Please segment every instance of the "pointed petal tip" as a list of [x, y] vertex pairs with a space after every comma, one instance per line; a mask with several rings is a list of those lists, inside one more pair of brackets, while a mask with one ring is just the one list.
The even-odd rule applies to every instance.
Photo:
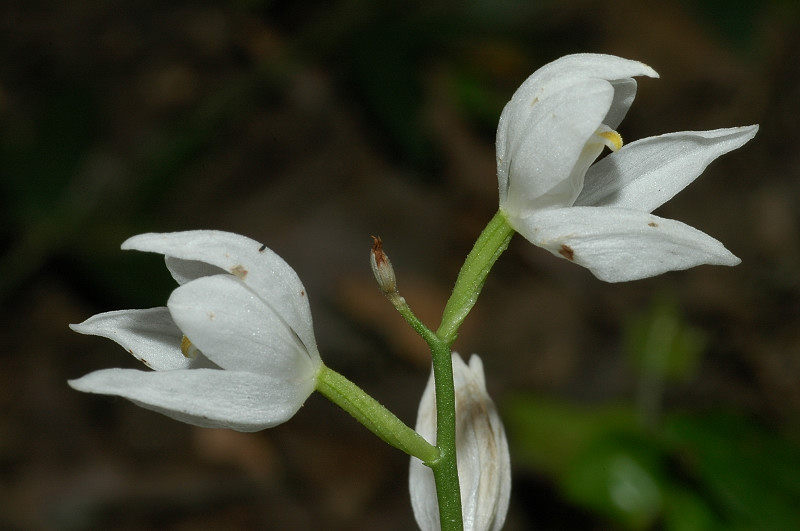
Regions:
[[652, 78], [657, 79], [661, 78], [660, 77], [657, 71], [656, 71], [651, 67], [648, 64], [639, 62], [643, 66], [641, 75]]
[[143, 233], [145, 234], [140, 234], [132, 236], [123, 241], [120, 247], [123, 250], [137, 250], [137, 244], [143, 236], [144, 237], [154, 233]]
[[153, 241], [163, 239], [171, 233], [162, 233], [151, 232], [134, 235], [123, 241], [120, 247], [123, 250], [138, 250], [147, 252], [151, 252], [153, 247], [152, 243]]
[[562, 56], [542, 68], [561, 68], [587, 70], [593, 70], [598, 73], [604, 73], [608, 75], [605, 79], [620, 79], [628, 77], [645, 76], [658, 79], [659, 74], [651, 67], [643, 62], [610, 54], [596, 53], [579, 53]]
[[748, 141], [754, 137], [757, 133], [759, 130], [759, 124], [753, 124], [746, 126], [742, 126], [739, 128], [746, 132], [748, 137]]
[[742, 260], [737, 256], [733, 254], [728, 251], [728, 256], [726, 256], [720, 260], [720, 263], [716, 264], [711, 265], [717, 265], [733, 267], [741, 264]]
[[96, 331], [96, 327], [93, 326], [88, 322], [92, 319], [90, 318], [80, 323], [72, 323], [68, 324], [69, 329], [77, 333], [84, 335], [97, 335]]
[[67, 380], [67, 384], [73, 389], [77, 391], [83, 392], [96, 393], [102, 393], [102, 391], [98, 391], [92, 383], [95, 379], [95, 378], [91, 376], [95, 373], [90, 373], [81, 377]]

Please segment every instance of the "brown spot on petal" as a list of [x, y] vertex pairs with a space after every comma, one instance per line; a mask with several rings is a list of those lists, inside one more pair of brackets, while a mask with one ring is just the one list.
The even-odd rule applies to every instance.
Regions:
[[266, 249], [266, 244], [262, 244], [259, 248], [259, 252], [264, 252]]
[[649, 221], [648, 226], [653, 227], [657, 227], [658, 225], [658, 224], [654, 222], [650, 222]]
[[572, 261], [574, 258], [574, 250], [570, 247], [565, 244], [562, 244], [558, 252], [564, 257], [569, 260]]
[[231, 269], [231, 273], [241, 279], [244, 280], [248, 273], [248, 271], [240, 264], [238, 265], [237, 265]]
[[305, 296], [305, 291], [303, 290], [300, 291], [300, 296], [303, 297]]

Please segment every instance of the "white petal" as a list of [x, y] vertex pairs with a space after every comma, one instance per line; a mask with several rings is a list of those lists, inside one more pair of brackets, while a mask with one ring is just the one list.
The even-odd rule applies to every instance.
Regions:
[[108, 369], [94, 372], [78, 379], [69, 381], [70, 386], [79, 391], [124, 397], [143, 407], [166, 415], [174, 419], [201, 427], [228, 428], [245, 432], [258, 431], [284, 422], [294, 415], [314, 389], [314, 382], [289, 382], [267, 376], [250, 373], [209, 369], [203, 369], [150, 372], [127, 369]]
[[575, 202], [575, 206], [612, 206], [650, 212], [671, 198], [698, 177], [711, 162], [721, 155], [740, 147], [752, 138], [758, 130], [758, 126], [750, 126], [694, 132], [678, 132], [643, 139], [626, 145], [618, 151], [607, 156], [592, 166], [587, 172], [583, 190]]
[[615, 89], [614, 106], [619, 108], [612, 111], [605, 123], [614, 128], [622, 119], [635, 94], [635, 83], [631, 78], [642, 75], [653, 77], [658, 77], [657, 73], [650, 67], [641, 63], [609, 55], [597, 54], [575, 54], [562, 57], [540, 68], [527, 78], [515, 92], [503, 112], [507, 119], [501, 118], [501, 123], [498, 129], [497, 150], [501, 159], [508, 150], [506, 142], [520, 136], [522, 124], [502, 125], [511, 117], [523, 117], [520, 122], [524, 122], [532, 103], [550, 96], [574, 84], [587, 79], [599, 79], [611, 82]]
[[[513, 98], [502, 114], [498, 129], [498, 172], [501, 208], [515, 215], [529, 209], [571, 205], [583, 186], [583, 174], [586, 168], [575, 171], [587, 142], [599, 127], [611, 104], [614, 90], [607, 81], [599, 79], [582, 79], [552, 95], [518, 104]], [[593, 162], [592, 158], [584, 162], [586, 167]]]
[[[505, 520], [509, 502], [511, 484], [510, 459], [504, 428], [494, 405], [486, 391], [482, 363], [478, 356], [472, 355], [468, 367], [455, 352], [452, 357], [456, 400], [458, 465], [464, 525], [464, 530], [500, 530]], [[409, 483], [413, 509], [420, 529], [439, 529], [438, 505], [432, 471], [417, 459], [411, 458]], [[434, 438], [436, 420], [434, 384], [431, 377], [423, 395], [418, 413], [417, 431], [430, 441]]]
[[175, 324], [166, 307], [138, 310], [124, 310], [102, 313], [91, 317], [82, 323], [69, 325], [72, 330], [79, 333], [103, 337], [113, 340], [150, 368], [161, 371], [179, 369], [187, 369], [196, 365], [200, 361], [186, 358], [180, 350], [182, 334]]
[[[152, 233], [135, 236], [122, 243], [122, 248], [159, 253], [179, 259], [203, 262], [220, 268], [240, 278], [278, 314], [284, 316], [310, 352], [316, 352], [310, 309], [305, 288], [293, 269], [279, 256], [258, 242], [244, 236], [220, 231], [201, 230], [172, 233]], [[179, 271], [184, 275], [190, 274], [187, 267]]]
[[319, 362], [319, 354], [310, 355], [284, 318], [267, 305], [238, 278], [227, 274], [198, 278], [175, 289], [168, 302], [168, 307], [175, 322], [194, 345], [207, 357], [225, 369], [254, 372], [294, 380], [307, 380], [315, 375]]
[[500, 531], [504, 523], [509, 504], [511, 484], [510, 459], [505, 432], [497, 411], [485, 388], [482, 362], [477, 355], [472, 355], [468, 366], [457, 356], [453, 359], [456, 391], [457, 415], [459, 422], [458, 434], [459, 470], [462, 492], [465, 529]]
[[610, 81], [614, 90], [614, 98], [608, 113], [602, 122], [612, 129], [616, 129], [623, 120], [632, 104], [635, 98], [637, 90], [637, 83], [635, 79], [628, 78]]
[[[410, 461], [409, 476], [409, 490], [413, 512], [418, 525], [422, 531], [437, 531], [441, 529], [439, 516], [437, 494], [432, 470], [423, 464], [419, 459], [412, 457]], [[433, 373], [431, 372], [426, 386], [421, 397], [415, 430], [431, 444], [436, 444], [436, 426], [435, 387]]]
[[[562, 57], [538, 69], [519, 86], [502, 113], [511, 116], [526, 116], [532, 103], [549, 97], [568, 87], [589, 79], [609, 81], [615, 92], [612, 106], [604, 123], [614, 128], [619, 124], [633, 100], [636, 90], [636, 84], [633, 77], [642, 75], [652, 77], [659, 77], [652, 68], [639, 62], [608, 55], [596, 54], [576, 54]], [[501, 133], [499, 128], [497, 141], [498, 153], [505, 153], [507, 137], [513, 138], [519, 135], [519, 123]]]
[[[658, 74], [650, 67], [640, 62], [603, 54], [574, 54], [564, 56], [549, 63], [538, 69], [521, 84], [514, 96], [529, 101], [543, 94], [547, 95], [557, 92], [579, 80], [592, 79], [600, 79], [612, 82], [626, 80], [639, 76], [658, 78]], [[624, 87], [623, 91], [628, 95], [623, 100], [628, 99], [631, 87]]]
[[538, 70], [523, 84], [550, 83], [558, 80], [579, 77], [585, 78], [592, 77], [611, 81], [640, 76], [656, 78], [660, 76], [649, 66], [640, 62], [605, 54], [582, 53], [564, 56], [549, 63]]
[[186, 260], [167, 255], [165, 258], [165, 262], [168, 269], [173, 278], [181, 285], [198, 278], [205, 276], [210, 276], [222, 273], [227, 272], [219, 267], [201, 261], [193, 260]]
[[412, 506], [416, 522], [421, 531], [437, 531], [441, 530], [436, 488], [432, 471], [416, 458], [411, 457], [409, 473], [409, 487]]
[[523, 219], [509, 220], [513, 227], [535, 245], [545, 248], [555, 255], [568, 259], [591, 270], [599, 279], [611, 282], [629, 281], [653, 276], [669, 271], [686, 269], [703, 264], [734, 266], [741, 262], [718, 241], [704, 233], [682, 223], [634, 210], [604, 207], [574, 207], [535, 212]]

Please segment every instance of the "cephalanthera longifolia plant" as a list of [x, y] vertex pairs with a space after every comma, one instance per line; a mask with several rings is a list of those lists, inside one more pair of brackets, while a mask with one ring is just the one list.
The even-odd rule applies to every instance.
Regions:
[[[433, 370], [420, 403], [416, 427], [412, 429], [348, 379], [325, 365], [316, 346], [307, 292], [293, 269], [265, 245], [241, 235], [209, 230], [135, 235], [122, 244], [122, 248], [164, 254], [169, 271], [178, 284], [163, 308], [106, 312], [72, 327], [76, 332], [106, 337], [120, 344], [152, 370], [102, 369], [68, 383], [79, 391], [121, 396], [141, 406], [194, 425], [256, 432], [288, 421], [316, 390], [352, 415], [383, 440], [411, 456], [409, 484], [414, 515], [422, 530], [499, 530], [504, 522], [510, 498], [510, 459], [503, 424], [487, 392], [481, 359], [473, 354], [467, 364], [451, 348], [459, 328], [476, 301], [489, 272], [516, 232], [532, 243], [591, 271], [597, 278], [610, 282], [630, 281], [705, 264], [734, 266], [740, 261], [713, 237], [680, 222], [655, 216], [650, 213], [692, 182], [714, 159], [743, 145], [756, 134], [758, 126], [670, 133], [624, 144], [617, 128], [635, 98], [637, 76], [658, 77], [646, 64], [608, 55], [580, 54], [563, 57], [535, 71], [517, 90], [501, 114], [497, 134], [498, 211], [480, 235], [462, 267], [437, 329], [422, 324], [399, 292], [394, 270], [377, 237], [369, 257], [378, 285], [391, 303], [430, 346]], [[595, 162], [605, 147], [612, 152]]]

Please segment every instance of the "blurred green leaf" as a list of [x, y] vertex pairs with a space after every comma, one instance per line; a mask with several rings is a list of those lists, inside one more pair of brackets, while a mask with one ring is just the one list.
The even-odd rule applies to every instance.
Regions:
[[580, 406], [532, 396], [517, 395], [506, 402], [503, 410], [515, 463], [549, 477], [571, 503], [591, 510], [623, 528], [637, 530], [660, 526], [669, 531], [762, 529], [769, 530], [800, 529], [800, 446], [779, 433], [769, 431], [739, 416], [724, 414], [702, 415], [676, 414], [667, 416], [661, 427], [654, 431], [636, 422], [633, 408], [622, 406]]
[[643, 372], [673, 381], [686, 381], [696, 374], [705, 348], [706, 340], [701, 331], [690, 326], [685, 320], [676, 301], [667, 297], [661, 297], [656, 299], [647, 311], [628, 320], [624, 328], [625, 350], [633, 365]]
[[674, 485], [665, 492], [664, 515], [663, 527], [665, 531], [716, 531], [729, 530], [730, 526], [721, 521], [711, 505], [699, 494], [688, 487], [681, 485]]
[[454, 71], [452, 75], [451, 84], [453, 88], [454, 99], [466, 113], [477, 118], [481, 123], [486, 124], [492, 129], [496, 128], [498, 118], [507, 100], [507, 94], [498, 94], [481, 72], [477, 72], [467, 64], [465, 66]]
[[661, 457], [655, 444], [642, 437], [609, 431], [606, 435], [587, 443], [582, 450], [571, 462], [562, 480], [562, 488], [569, 499], [606, 516], [630, 529], [645, 529], [651, 526], [662, 510], [663, 498], [663, 474], [659, 471]]
[[771, 433], [740, 417], [724, 413], [699, 417], [683, 415], [669, 419], [665, 427], [665, 439], [686, 473], [692, 476], [701, 486], [728, 521], [735, 523], [742, 529], [800, 529], [800, 448], [777, 433]]
[[612, 406], [590, 407], [568, 404], [551, 399], [529, 395], [517, 395], [506, 401], [503, 408], [503, 416], [511, 436], [512, 452], [515, 457], [515, 462], [560, 478], [565, 473], [571, 462], [589, 441], [602, 437], [610, 430], [625, 432], [635, 432], [637, 428], [635, 413], [630, 406]]

